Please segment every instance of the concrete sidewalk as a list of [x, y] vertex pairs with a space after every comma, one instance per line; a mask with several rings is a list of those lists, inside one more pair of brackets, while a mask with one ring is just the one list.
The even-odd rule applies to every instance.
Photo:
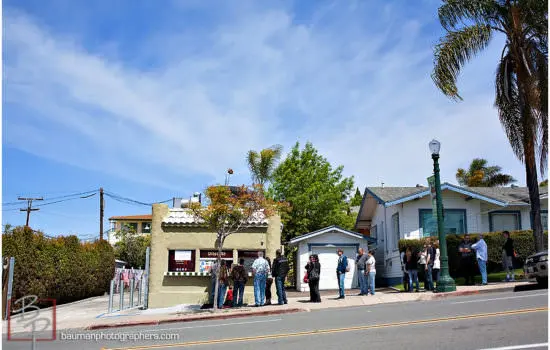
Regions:
[[[274, 305], [257, 308], [249, 307], [223, 309], [215, 314], [212, 310], [191, 310], [182, 306], [163, 309], [156, 309], [142, 310], [136, 309], [110, 314], [106, 314], [107, 297], [91, 298], [85, 301], [62, 305], [57, 307], [57, 330], [72, 329], [96, 329], [142, 325], [156, 325], [166, 323], [195, 321], [199, 320], [233, 318], [251, 316], [260, 316], [296, 312], [306, 312], [319, 309], [359, 306], [414, 301], [422, 301], [466, 295], [513, 290], [517, 286], [533, 284], [527, 281], [499, 283], [492, 283], [486, 286], [458, 286], [456, 292], [440, 294], [429, 292], [409, 293], [399, 292], [389, 288], [378, 290], [375, 296], [356, 296], [357, 290], [347, 291], [346, 299], [336, 300], [336, 294], [332, 296], [322, 296], [322, 303], [308, 303], [309, 296], [305, 293], [297, 297], [288, 298], [288, 305]], [[17, 322], [17, 317], [12, 316], [11, 327], [12, 334], [25, 331], [22, 325], [25, 322]], [[7, 321], [3, 321], [3, 332], [7, 333]], [[30, 318], [32, 312], [27, 312], [25, 317]]]

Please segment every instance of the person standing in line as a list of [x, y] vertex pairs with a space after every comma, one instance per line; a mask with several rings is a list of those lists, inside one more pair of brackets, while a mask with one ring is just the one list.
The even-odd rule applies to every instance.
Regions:
[[416, 292], [419, 292], [418, 268], [418, 255], [417, 251], [413, 248], [408, 247], [406, 253], [406, 260], [407, 258], [406, 268], [409, 274], [409, 292], [413, 292], [413, 283], [417, 284], [416, 285]]
[[221, 260], [220, 266], [218, 274], [219, 283], [218, 298], [218, 308], [222, 308], [224, 304], [227, 289], [228, 285], [228, 278], [229, 276], [228, 269], [226, 266], [226, 262], [223, 260]]
[[319, 289], [319, 285], [321, 266], [318, 259], [318, 256], [315, 254], [310, 256], [309, 262], [306, 264], [305, 268], [307, 272], [307, 276], [308, 278], [307, 282], [309, 286], [310, 292], [310, 302], [316, 303], [321, 302], [321, 299]]
[[241, 258], [238, 265], [234, 266], [231, 272], [231, 278], [234, 284], [233, 291], [234, 289], [233, 302], [233, 307], [241, 307], [243, 303], [244, 290], [248, 279], [244, 266], [244, 259]]
[[337, 250], [338, 257], [339, 255], [338, 263], [336, 271], [339, 285], [339, 297], [336, 299], [344, 299], [345, 297], [344, 291], [345, 287], [344, 282], [345, 284], [345, 275], [349, 270], [347, 256], [343, 255], [343, 251], [341, 248]]
[[263, 253], [261, 250], [258, 254], [258, 258], [254, 261], [252, 265], [252, 269], [254, 276], [254, 287], [255, 307], [264, 306], [265, 298], [265, 292], [267, 276], [269, 272], [269, 265], [263, 257]]
[[269, 266], [269, 268], [266, 280], [265, 296], [266, 300], [265, 305], [272, 305], [271, 300], [272, 296], [271, 289], [273, 282], [273, 278], [271, 272], [272, 271], [271, 266], [271, 261], [269, 257], [265, 258]]
[[217, 263], [217, 261], [215, 261], [212, 265], [210, 270], [211, 276], [211, 291], [209, 301], [213, 308], [214, 302], [215, 292], [217, 276], [218, 276], [219, 267]]
[[[434, 259], [433, 268], [432, 280], [437, 284], [439, 280], [440, 270], [440, 257], [439, 240], [437, 240], [434, 244], [435, 255]], [[434, 288], [434, 293], [436, 290], [434, 286]]]
[[458, 249], [461, 254], [460, 267], [462, 271], [462, 274], [465, 279], [465, 285], [474, 285], [473, 268], [474, 263], [473, 259], [473, 255], [470, 238], [469, 234], [465, 234], [463, 240], [460, 244]]
[[483, 234], [479, 234], [479, 240], [470, 247], [475, 250], [479, 269], [482, 277], [482, 285], [487, 285], [487, 272], [486, 265], [488, 258], [487, 250], [487, 245], [483, 238]]
[[424, 282], [424, 289], [427, 290], [427, 283], [426, 279], [427, 263], [426, 265], [427, 259], [427, 244], [424, 244], [419, 256], [418, 265], [419, 263], [418, 273], [420, 277], [420, 280]]
[[[503, 231], [503, 237], [504, 235], [505, 242], [502, 248], [502, 263], [504, 271], [507, 273], [505, 281], [507, 282], [516, 280], [515, 279], [513, 267], [514, 247], [512, 237], [511, 239], [509, 231]], [[511, 279], [510, 277], [511, 274]]]
[[403, 282], [404, 291], [408, 291], [409, 289], [409, 276], [408, 271], [406, 268], [406, 248], [403, 248], [400, 254], [401, 270], [402, 268], [403, 275], [402, 280], [403, 278]]
[[426, 262], [426, 266], [425, 273], [426, 271], [425, 286], [425, 290], [432, 291], [433, 291], [433, 268], [435, 257], [435, 249], [434, 249], [430, 238], [427, 238], [426, 245], [427, 245]]
[[276, 257], [274, 260], [272, 268], [272, 274], [275, 279], [276, 289], [278, 300], [279, 305], [287, 304], [286, 292], [284, 284], [289, 270], [289, 266], [288, 259], [282, 255], [280, 248], [276, 252]]
[[370, 250], [368, 253], [368, 259], [366, 263], [367, 270], [366, 272], [368, 275], [368, 284], [370, 291], [370, 295], [375, 295], [375, 280], [376, 272], [375, 263], [376, 263], [374, 255], [374, 250]]
[[368, 254], [365, 254], [363, 248], [359, 248], [358, 254], [356, 258], [356, 263], [358, 274], [358, 279], [360, 290], [359, 296], [368, 295], [368, 286], [366, 268], [366, 263], [368, 258]]

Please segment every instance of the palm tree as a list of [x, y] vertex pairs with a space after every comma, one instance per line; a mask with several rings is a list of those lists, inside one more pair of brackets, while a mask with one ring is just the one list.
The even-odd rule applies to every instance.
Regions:
[[506, 186], [517, 181], [510, 175], [500, 173], [502, 169], [500, 166], [488, 166], [488, 161], [485, 159], [476, 158], [471, 163], [468, 170], [460, 168], [457, 171], [456, 178], [460, 185], [472, 187], [489, 187]]
[[270, 181], [277, 162], [280, 158], [282, 153], [282, 145], [275, 145], [258, 152], [251, 150], [247, 153], [247, 163], [251, 173], [253, 183], [261, 185], [263, 189], [266, 182]]
[[543, 244], [539, 191], [537, 176], [537, 155], [541, 174], [545, 174], [548, 148], [548, 18], [548, 0], [447, 0], [438, 10], [440, 22], [447, 33], [434, 48], [435, 65], [432, 77], [437, 87], [447, 96], [456, 100], [461, 100], [456, 84], [457, 77], [464, 64], [488, 45], [494, 34], [503, 34], [507, 38], [496, 72], [496, 91], [495, 106], [498, 111], [500, 121], [504, 128], [515, 155], [525, 164], [527, 185], [529, 190], [536, 250], [541, 252]]

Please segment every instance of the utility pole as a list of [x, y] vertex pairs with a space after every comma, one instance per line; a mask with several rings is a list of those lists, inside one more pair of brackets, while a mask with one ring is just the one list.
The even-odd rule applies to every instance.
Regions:
[[30, 213], [33, 211], [37, 211], [40, 209], [38, 208], [32, 208], [32, 202], [36, 200], [43, 200], [43, 198], [42, 197], [38, 198], [28, 198], [18, 197], [18, 200], [25, 201], [27, 201], [27, 208], [23, 209], [20, 209], [20, 211], [25, 211], [27, 212], [26, 221], [26, 227], [29, 227]]
[[103, 239], [103, 227], [104, 209], [104, 192], [102, 186], [100, 189], [100, 241], [104, 240]]

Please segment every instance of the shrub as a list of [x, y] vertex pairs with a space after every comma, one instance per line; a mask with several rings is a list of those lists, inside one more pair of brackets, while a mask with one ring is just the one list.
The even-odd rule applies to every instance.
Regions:
[[71, 236], [52, 238], [45, 237], [43, 233], [35, 231], [25, 227], [19, 227], [12, 230], [7, 230], [2, 236], [2, 256], [15, 258], [13, 292], [11, 297], [15, 300], [26, 295], [35, 295], [39, 298], [53, 298], [60, 304], [95, 296], [103, 295], [108, 290], [110, 281], [114, 277], [115, 259], [113, 250], [107, 241], [100, 241], [82, 244], [76, 236]]
[[[535, 253], [534, 242], [534, 238], [531, 230], [524, 230], [522, 231], [511, 231], [511, 238], [513, 239], [515, 249], [519, 256], [514, 262], [515, 267], [522, 267], [525, 260], [531, 254]], [[484, 233], [484, 239], [488, 247], [488, 262], [487, 266], [488, 272], [492, 272], [501, 271], [501, 257], [502, 247], [504, 243], [504, 239], [501, 232], [493, 232], [489, 233]], [[451, 276], [455, 277], [459, 275], [459, 263], [460, 257], [458, 251], [458, 247], [464, 235], [447, 235], [446, 238], [449, 263], [449, 269]], [[400, 250], [410, 247], [421, 251], [426, 239], [419, 239], [407, 240], [403, 239], [399, 241], [399, 246]], [[471, 241], [476, 242], [478, 233], [470, 233]], [[544, 237], [545, 247], [547, 250], [548, 232], [544, 232]], [[431, 237], [432, 239], [437, 239], [437, 237]]]

